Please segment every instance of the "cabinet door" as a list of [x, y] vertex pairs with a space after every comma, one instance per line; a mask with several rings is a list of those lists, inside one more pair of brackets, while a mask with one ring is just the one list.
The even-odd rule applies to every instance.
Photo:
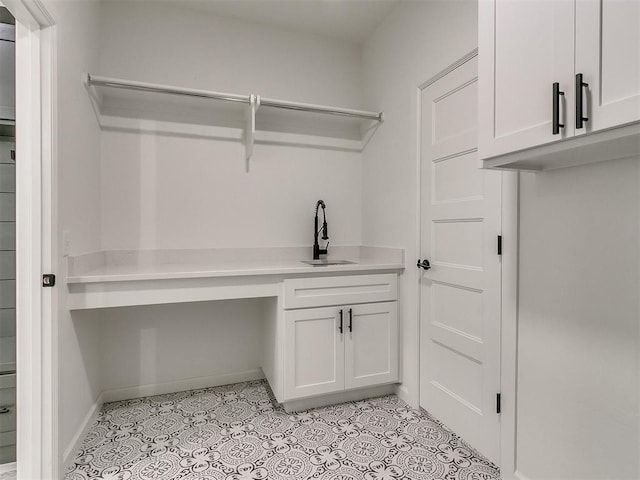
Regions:
[[345, 307], [345, 388], [356, 388], [398, 381], [398, 331], [397, 302], [386, 302]]
[[585, 128], [576, 129], [576, 134], [599, 130], [640, 120], [640, 0], [579, 0], [576, 4], [576, 73], [582, 73], [584, 82], [590, 84], [585, 90], [586, 117], [590, 119], [585, 123]]
[[[573, 136], [574, 77], [573, 72], [574, 50], [574, 0], [479, 0], [479, 158], [487, 158], [529, 148]], [[559, 82], [561, 91], [565, 92], [560, 107], [561, 123], [565, 125], [556, 136], [552, 132], [552, 90], [554, 82]]]
[[290, 310], [285, 312], [285, 353], [284, 357], [285, 387], [285, 400], [336, 392], [344, 389], [344, 335], [339, 332], [340, 323], [339, 316], [340, 307], [328, 307], [299, 310]]

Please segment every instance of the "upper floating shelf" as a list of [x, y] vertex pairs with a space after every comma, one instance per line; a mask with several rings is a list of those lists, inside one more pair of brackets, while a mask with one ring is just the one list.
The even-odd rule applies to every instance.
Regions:
[[382, 121], [382, 113], [272, 99], [251, 94], [241, 95], [96, 76], [87, 74], [85, 81], [102, 129], [126, 130], [180, 134], [203, 137], [233, 139], [245, 142], [247, 161], [251, 156], [254, 143], [304, 145], [313, 147], [355, 151], [361, 151]]

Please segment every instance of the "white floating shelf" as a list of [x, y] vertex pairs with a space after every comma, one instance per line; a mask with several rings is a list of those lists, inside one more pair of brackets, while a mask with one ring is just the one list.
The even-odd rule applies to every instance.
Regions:
[[108, 130], [168, 134], [240, 141], [245, 144], [247, 167], [253, 152], [253, 144], [291, 145], [349, 151], [361, 151], [382, 121], [381, 113], [271, 99], [252, 94], [242, 95], [225, 93], [94, 76], [87, 74], [84, 79], [101, 128]]

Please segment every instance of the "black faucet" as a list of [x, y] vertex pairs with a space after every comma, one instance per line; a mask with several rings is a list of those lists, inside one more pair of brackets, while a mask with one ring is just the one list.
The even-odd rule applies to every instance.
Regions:
[[[315, 208], [314, 231], [313, 260], [318, 260], [321, 254], [325, 256], [328, 252], [329, 241], [323, 250], [319, 247], [318, 236], [321, 229], [323, 234], [322, 237], [323, 240], [328, 240], [328, 228], [326, 218], [326, 212], [325, 210], [326, 206], [323, 200], [318, 200]], [[323, 223], [321, 228], [319, 230], [318, 223], [318, 211], [319, 207], [322, 207], [323, 215]]]

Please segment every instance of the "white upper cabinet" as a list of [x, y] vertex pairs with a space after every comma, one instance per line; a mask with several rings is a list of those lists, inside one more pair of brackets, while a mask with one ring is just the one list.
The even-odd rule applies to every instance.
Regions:
[[640, 84], [640, 0], [479, 0], [479, 156], [485, 168], [544, 170], [631, 156], [640, 154]]
[[617, 126], [640, 120], [640, 0], [577, 0], [576, 5], [576, 21], [575, 64], [576, 74], [582, 73], [584, 82], [589, 85], [583, 89], [589, 93], [584, 100], [589, 120], [584, 123], [584, 129], [576, 129], [576, 135]]
[[565, 117], [572, 105], [571, 84], [573, 68], [573, 0], [496, 0], [484, 1], [480, 3], [479, 27], [480, 41], [479, 47], [480, 123], [479, 150], [482, 158], [490, 157], [547, 143], [573, 134], [573, 126], [563, 118], [564, 127], [557, 136], [552, 134], [552, 86], [554, 82], [560, 82], [560, 90], [565, 92], [560, 113]]

